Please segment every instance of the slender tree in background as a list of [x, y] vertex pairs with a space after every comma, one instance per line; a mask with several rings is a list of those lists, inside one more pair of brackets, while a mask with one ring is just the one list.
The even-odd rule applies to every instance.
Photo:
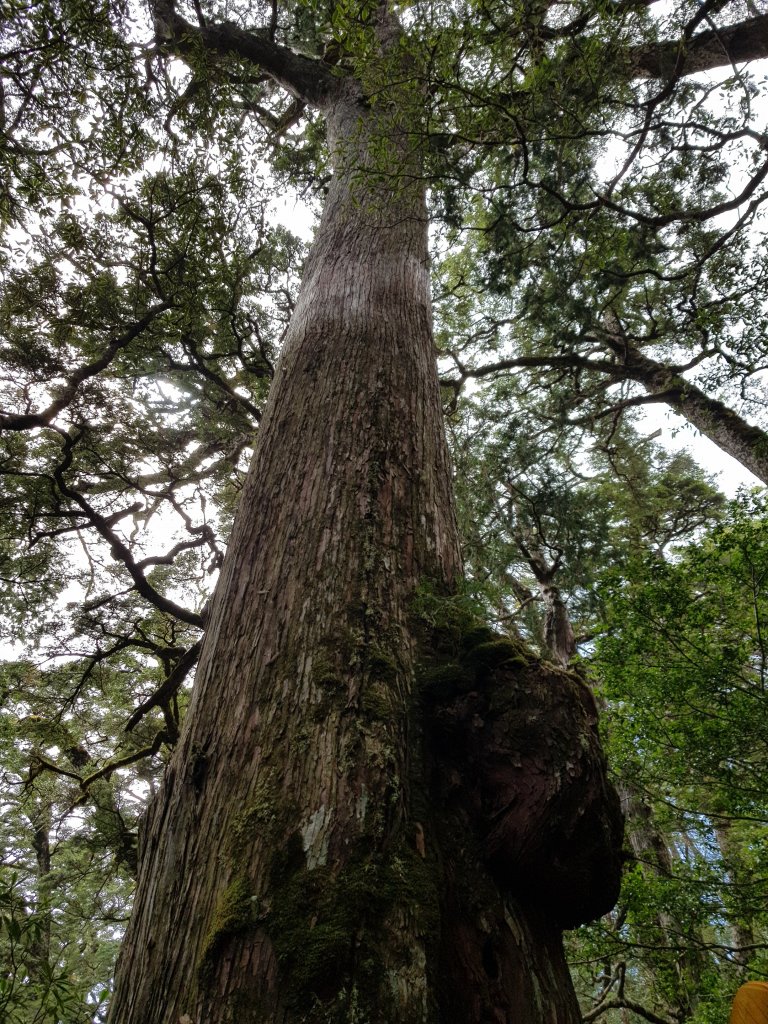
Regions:
[[[529, 366], [556, 375], [538, 416], [582, 420], [596, 435], [639, 398], [608, 393], [601, 381], [638, 383], [685, 413], [702, 405], [685, 374], [712, 359], [723, 380], [748, 381], [762, 366], [752, 332], [763, 283], [760, 261], [746, 287], [733, 273], [763, 200], [764, 137], [754, 125], [752, 84], [741, 71], [729, 79], [737, 112], [715, 117], [691, 74], [765, 56], [765, 15], [716, 22], [733, 4], [682, 5], [662, 31], [642, 3], [597, 8], [302, 5], [224, 12], [154, 4], [154, 45], [143, 46], [130, 8], [14, 8], [3, 58], [6, 217], [29, 231], [6, 248], [6, 504], [27, 510], [8, 525], [6, 582], [22, 584], [17, 605], [52, 599], [61, 539], [91, 538], [75, 635], [90, 642], [74, 704], [94, 682], [94, 667], [139, 654], [141, 701], [127, 719], [131, 733], [157, 723], [147, 745], [94, 770], [69, 772], [84, 790], [166, 746], [176, 750], [143, 828], [136, 907], [122, 955], [111, 1013], [112, 1021], [580, 1019], [561, 949], [561, 930], [606, 910], [617, 894], [619, 817], [596, 737], [594, 702], [579, 678], [545, 666], [471, 617], [458, 597], [462, 569], [433, 345], [427, 240], [427, 184], [448, 252], [439, 269], [441, 300], [459, 379]], [[264, 220], [269, 198], [252, 177], [267, 157], [275, 171], [323, 192], [323, 214], [296, 295], [290, 275], [298, 247]], [[258, 423], [258, 441], [212, 606], [189, 607], [181, 594], [222, 563], [215, 525], [229, 517], [249, 431]], [[757, 472], [763, 434], [722, 403], [708, 401], [707, 421], [748, 440], [731, 448]], [[164, 554], [152, 554], [143, 526], [163, 509], [174, 511], [185, 532]], [[666, 376], [640, 375], [646, 347], [667, 346]], [[191, 707], [179, 733], [179, 687], [200, 655]], [[524, 350], [481, 365], [478, 353], [502, 346], [511, 323]], [[618, 139], [622, 152], [615, 174], [597, 166], [604, 139]], [[728, 159], [747, 180], [735, 199], [725, 197]], [[209, 481], [225, 483], [213, 521], [207, 511]], [[62, 746], [50, 736], [34, 762], [62, 773], [45, 751]], [[80, 215], [88, 194], [114, 202]]]
[[624, 921], [605, 922], [592, 931], [608, 962], [624, 963], [634, 938], [640, 948], [631, 958], [636, 977], [606, 987], [605, 1002], [635, 1001], [639, 990], [653, 977], [644, 1006], [662, 1019], [713, 1019], [727, 1015], [729, 998], [742, 980], [765, 977], [768, 934], [761, 895], [765, 885], [765, 794], [766, 743], [764, 717], [766, 554], [764, 501], [744, 498], [729, 504], [722, 521], [672, 563], [650, 554], [608, 589], [607, 629], [598, 645], [595, 669], [602, 680], [605, 698], [623, 708], [611, 724], [609, 743], [616, 769], [645, 803], [646, 841], [638, 834], [619, 911]]

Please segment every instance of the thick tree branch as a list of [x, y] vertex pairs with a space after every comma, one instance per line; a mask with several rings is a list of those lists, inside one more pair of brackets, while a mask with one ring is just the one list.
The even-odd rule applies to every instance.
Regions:
[[199, 54], [201, 45], [207, 51], [224, 56], [236, 56], [256, 65], [277, 83], [297, 98], [315, 106], [323, 107], [338, 87], [339, 80], [322, 61], [301, 55], [273, 41], [269, 28], [247, 31], [230, 22], [214, 24], [192, 25], [177, 13], [171, 0], [158, 0], [152, 5], [157, 40], [170, 51], [182, 57]]
[[81, 788], [86, 792], [93, 784], [101, 779], [108, 779], [114, 772], [158, 753], [162, 745], [167, 742], [169, 738], [166, 730], [159, 730], [149, 745], [124, 757], [111, 762], [84, 778], [80, 780]]
[[440, 385], [459, 392], [468, 378], [477, 379], [520, 368], [567, 368], [591, 370], [601, 373], [606, 373], [620, 378], [625, 376], [624, 367], [611, 360], [593, 360], [573, 353], [563, 355], [521, 356], [501, 360], [475, 368], [467, 368], [455, 358], [459, 371], [459, 378], [440, 377]]
[[709, 29], [693, 36], [688, 40], [664, 42], [631, 53], [631, 63], [638, 76], [665, 79], [687, 75], [768, 57], [768, 14], [763, 14], [726, 27]]
[[627, 1009], [653, 1024], [674, 1024], [669, 1018], [662, 1017], [648, 1010], [640, 1004], [624, 998], [615, 998], [601, 1004], [591, 1011], [583, 1015], [582, 1020], [586, 1024], [595, 1020], [604, 1013], [612, 1009]]
[[243, 408], [258, 424], [261, 420], [261, 410], [250, 401], [246, 396], [239, 394], [227, 380], [210, 368], [205, 356], [201, 354], [195, 341], [190, 335], [184, 335], [183, 343], [186, 350], [190, 355], [192, 366], [187, 366], [168, 355], [168, 364], [173, 369], [183, 371], [190, 369], [198, 371], [205, 378], [226, 395], [228, 400], [234, 405]]
[[80, 507], [97, 533], [109, 544], [113, 558], [122, 563], [128, 572], [139, 594], [160, 611], [198, 628], [203, 628], [204, 624], [202, 617], [167, 598], [154, 588], [141, 570], [129, 548], [112, 529], [109, 523], [109, 517], [102, 516], [81, 494], [66, 483], [65, 474], [71, 465], [76, 438], [62, 432], [64, 439], [64, 454], [62, 462], [53, 472], [53, 477], [61, 493]]
[[606, 319], [605, 341], [621, 360], [626, 377], [640, 383], [650, 395], [662, 396], [665, 403], [686, 419], [719, 448], [738, 461], [763, 482], [768, 484], [768, 438], [763, 430], [750, 424], [722, 402], [706, 393], [678, 373], [676, 368], [667, 366], [648, 357], [629, 339], [615, 316], [609, 313]]
[[[616, 357], [611, 360], [587, 358], [576, 353], [514, 357], [469, 370], [458, 362], [459, 378], [441, 378], [441, 385], [451, 388], [458, 394], [467, 379], [485, 377], [515, 369], [536, 368], [587, 370], [607, 375], [616, 380], [631, 380], [642, 385], [648, 396], [624, 400], [623, 407], [659, 402], [667, 404], [722, 450], [735, 459], [762, 481], [768, 484], [768, 438], [764, 430], [751, 424], [725, 404], [681, 376], [681, 367], [662, 363], [646, 355], [623, 334], [617, 321], [613, 317], [610, 329], [599, 339]], [[618, 407], [614, 404], [608, 412], [612, 412]]]

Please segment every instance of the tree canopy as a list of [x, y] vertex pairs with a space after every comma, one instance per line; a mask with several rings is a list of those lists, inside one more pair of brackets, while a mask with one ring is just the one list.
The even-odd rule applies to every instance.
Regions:
[[666, 404], [767, 484], [768, 450], [763, 392], [766, 364], [768, 122], [763, 58], [768, 58], [768, 16], [760, 4], [717, 1], [528, 2], [419, 0], [390, 6], [403, 28], [382, 58], [379, 3], [187, 3], [11, 2], [0, 27], [0, 612], [10, 649], [0, 679], [5, 823], [0, 893], [1, 1009], [12, 1022], [103, 1019], [115, 946], [127, 913], [137, 819], [178, 737], [214, 584], [300, 280], [307, 243], [289, 229], [278, 195], [320, 211], [331, 175], [323, 115], [329, 96], [354, 86], [372, 109], [398, 97], [400, 116], [381, 140], [382, 160], [359, 173], [388, 187], [387, 153], [393, 138], [420, 156], [430, 212], [435, 329], [467, 570], [467, 601], [562, 665], [576, 659], [603, 696], [609, 742], [634, 836], [620, 909], [573, 943], [585, 1020], [715, 1021], [738, 977], [765, 975], [766, 919], [759, 898], [765, 877], [764, 599], [765, 509], [757, 499], [730, 507], [691, 459], [659, 450], [636, 413], [648, 405]]

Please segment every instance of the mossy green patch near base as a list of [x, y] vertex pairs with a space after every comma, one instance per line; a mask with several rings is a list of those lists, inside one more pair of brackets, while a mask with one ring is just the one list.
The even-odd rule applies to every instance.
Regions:
[[313, 1009], [326, 1008], [318, 1019], [326, 1019], [329, 1006], [336, 1005], [343, 1018], [342, 1003], [353, 993], [363, 1018], [374, 1019], [384, 979], [382, 952], [387, 946], [388, 917], [396, 910], [404, 910], [415, 923], [419, 934], [428, 937], [436, 934], [439, 926], [438, 893], [432, 866], [408, 848], [382, 862], [365, 857], [353, 861], [336, 873], [326, 867], [298, 870], [288, 878], [277, 879], [265, 925], [274, 947], [291, 1003], [314, 1020]]
[[466, 665], [471, 665], [480, 670], [492, 670], [503, 665], [525, 667], [529, 664], [530, 658], [523, 643], [516, 639], [496, 635], [493, 639], [483, 641], [472, 647], [468, 648], [464, 656], [463, 660]]
[[252, 925], [254, 918], [254, 904], [251, 887], [247, 879], [241, 876], [235, 879], [219, 896], [198, 963], [198, 973], [202, 979], [212, 972], [224, 945], [234, 936], [246, 930]]
[[464, 596], [442, 596], [433, 589], [427, 588], [418, 593], [414, 600], [413, 611], [420, 649], [417, 670], [417, 694], [429, 702], [441, 702], [484, 685], [495, 670], [501, 667], [524, 669], [536, 659], [521, 639], [496, 632], [484, 622], [477, 607]]

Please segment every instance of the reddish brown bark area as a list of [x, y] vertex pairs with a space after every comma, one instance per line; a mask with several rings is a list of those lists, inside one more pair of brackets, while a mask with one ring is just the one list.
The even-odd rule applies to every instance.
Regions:
[[485, 862], [502, 890], [559, 928], [568, 928], [603, 915], [613, 906], [619, 892], [623, 819], [618, 796], [609, 782], [597, 731], [597, 710], [591, 693], [575, 674], [533, 661], [528, 667], [498, 668], [483, 685], [433, 709], [442, 803], [455, 803], [477, 833]]
[[611, 908], [619, 892], [623, 822], [618, 797], [609, 782], [597, 732], [597, 713], [591, 693], [576, 675], [530, 658], [518, 643], [498, 637], [489, 642], [487, 632], [476, 647], [464, 647], [455, 660], [430, 671], [425, 699], [425, 734], [435, 835], [446, 880], [441, 899], [441, 1021], [551, 1022], [574, 1024], [582, 1019], [562, 950], [562, 930], [597, 917]]
[[[427, 1005], [426, 979], [411, 977], [410, 961], [423, 962], [424, 927], [399, 918], [390, 851], [400, 845], [408, 813], [409, 722], [415, 643], [409, 631], [410, 600], [425, 577], [448, 587], [461, 568], [432, 339], [425, 205], [421, 185], [401, 184], [409, 146], [391, 152], [392, 178], [369, 155], [381, 147], [379, 119], [352, 94], [327, 113], [336, 171], [276, 376], [212, 608], [190, 710], [161, 795], [151, 807], [144, 831], [136, 908], [122, 954], [112, 1018], [120, 1024], [176, 1024], [180, 1016], [198, 1022], [304, 1019], [320, 987], [353, 989], [358, 963], [349, 950], [362, 944], [386, 974], [381, 997], [408, 1015]], [[370, 896], [388, 890], [372, 921], [323, 923], [327, 894], [348, 885], [349, 863], [365, 861]], [[298, 919], [307, 905], [316, 905], [299, 935], [285, 907]], [[304, 971], [298, 994], [292, 978], [315, 958], [321, 966]], [[326, 964], [339, 963], [331, 982], [322, 978]], [[392, 928], [403, 951], [390, 956]]]

